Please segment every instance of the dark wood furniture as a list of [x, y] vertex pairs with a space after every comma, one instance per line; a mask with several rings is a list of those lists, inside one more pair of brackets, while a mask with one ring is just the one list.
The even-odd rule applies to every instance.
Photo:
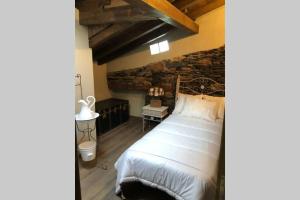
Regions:
[[128, 121], [129, 117], [129, 101], [127, 100], [119, 99], [115, 98], [112, 98], [108, 99], [96, 102], [95, 107], [95, 111], [101, 115], [97, 118], [96, 123], [97, 135], [103, 134], [119, 125]]
[[137, 181], [138, 182], [126, 183], [122, 184], [121, 187], [123, 192], [123, 196], [127, 199], [125, 200], [175, 200], [175, 198], [162, 191], [158, 189], [152, 188], [148, 186], [146, 186], [141, 183]]

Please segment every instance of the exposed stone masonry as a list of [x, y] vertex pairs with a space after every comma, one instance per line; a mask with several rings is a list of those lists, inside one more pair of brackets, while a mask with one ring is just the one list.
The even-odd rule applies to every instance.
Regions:
[[[165, 96], [162, 98], [163, 104], [170, 106], [170, 109], [173, 109], [176, 86], [176, 79], [178, 75], [182, 76], [189, 79], [200, 77], [207, 77], [215, 80], [220, 83], [225, 84], [225, 48], [223, 45], [222, 47], [205, 51], [201, 51], [162, 61], [156, 63], [152, 63], [142, 67], [109, 73], [107, 74], [108, 86], [111, 90], [118, 91], [140, 91], [146, 93], [151, 86], [158, 86], [164, 88], [165, 92]], [[146, 102], [148, 102], [150, 98], [146, 98]]]

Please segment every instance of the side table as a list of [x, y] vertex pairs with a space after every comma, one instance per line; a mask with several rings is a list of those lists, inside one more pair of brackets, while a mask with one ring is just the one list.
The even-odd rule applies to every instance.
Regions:
[[143, 113], [142, 111], [143, 119], [143, 133], [145, 130], [145, 125], [148, 120], [148, 122], [152, 121], [159, 122], [163, 121], [168, 114], [168, 107], [166, 106], [156, 107], [152, 107], [149, 105], [147, 105], [143, 107]]

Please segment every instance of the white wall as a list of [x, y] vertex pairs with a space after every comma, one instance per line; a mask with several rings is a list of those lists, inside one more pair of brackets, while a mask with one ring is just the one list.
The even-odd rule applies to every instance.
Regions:
[[96, 63], [94, 63], [94, 80], [95, 96], [98, 102], [99, 101], [104, 100], [112, 97], [111, 92], [108, 88], [106, 75], [107, 75], [107, 64], [99, 65]]
[[[84, 99], [88, 96], [95, 96], [94, 91], [94, 83], [93, 68], [92, 51], [89, 47], [88, 38], [88, 31], [86, 27], [80, 25], [79, 22], [79, 12], [76, 8], [75, 15], [75, 74], [79, 73], [80, 75], [81, 73], [82, 81], [82, 94]], [[79, 87], [75, 87], [75, 111], [77, 114], [80, 110], [80, 106], [77, 101], [81, 98], [80, 91]], [[78, 134], [77, 139], [81, 139], [81, 134]], [[94, 131], [92, 136], [96, 137], [96, 132]]]
[[[85, 98], [90, 95], [94, 96], [94, 83], [93, 68], [92, 51], [89, 47], [88, 36], [88, 32], [87, 27], [81, 26], [79, 23], [79, 12], [76, 8], [75, 27], [75, 74], [79, 73], [80, 75], [81, 73], [82, 81], [82, 92], [83, 98]], [[78, 112], [80, 108], [79, 104], [77, 102], [80, 98], [80, 92], [79, 87], [76, 87], [76, 99], [75, 97], [76, 105], [76, 112]]]
[[[196, 23], [199, 24], [199, 34], [188, 37], [174, 41], [170, 43], [170, 50], [164, 53], [151, 56], [149, 48], [146, 49], [142, 47], [132, 53], [119, 58], [107, 63], [107, 68], [108, 72], [118, 71], [126, 69], [141, 67], [150, 63], [157, 62], [166, 59], [168, 59], [191, 53], [198, 51], [207, 50], [220, 47], [225, 44], [225, 7], [223, 6], [203, 15], [196, 19]], [[145, 100], [145, 95], [141, 93], [131, 92], [127, 92], [112, 92], [112, 96], [130, 100], [129, 101], [130, 105], [130, 114], [134, 116], [141, 116], [141, 109], [144, 104]]]
[[129, 102], [130, 107], [130, 111], [129, 111], [131, 116], [141, 117], [142, 106], [143, 107], [145, 103], [145, 94], [144, 94], [140, 92], [132, 92], [128, 93], [127, 91], [121, 92], [113, 92], [112, 90], [112, 95], [114, 98], [118, 98], [128, 100]]

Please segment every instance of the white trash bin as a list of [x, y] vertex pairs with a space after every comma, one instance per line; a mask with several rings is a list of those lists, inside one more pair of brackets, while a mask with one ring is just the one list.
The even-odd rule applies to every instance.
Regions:
[[80, 144], [79, 145], [79, 150], [83, 161], [90, 161], [94, 159], [95, 159], [96, 155], [96, 142], [94, 141], [88, 141], [84, 142]]

